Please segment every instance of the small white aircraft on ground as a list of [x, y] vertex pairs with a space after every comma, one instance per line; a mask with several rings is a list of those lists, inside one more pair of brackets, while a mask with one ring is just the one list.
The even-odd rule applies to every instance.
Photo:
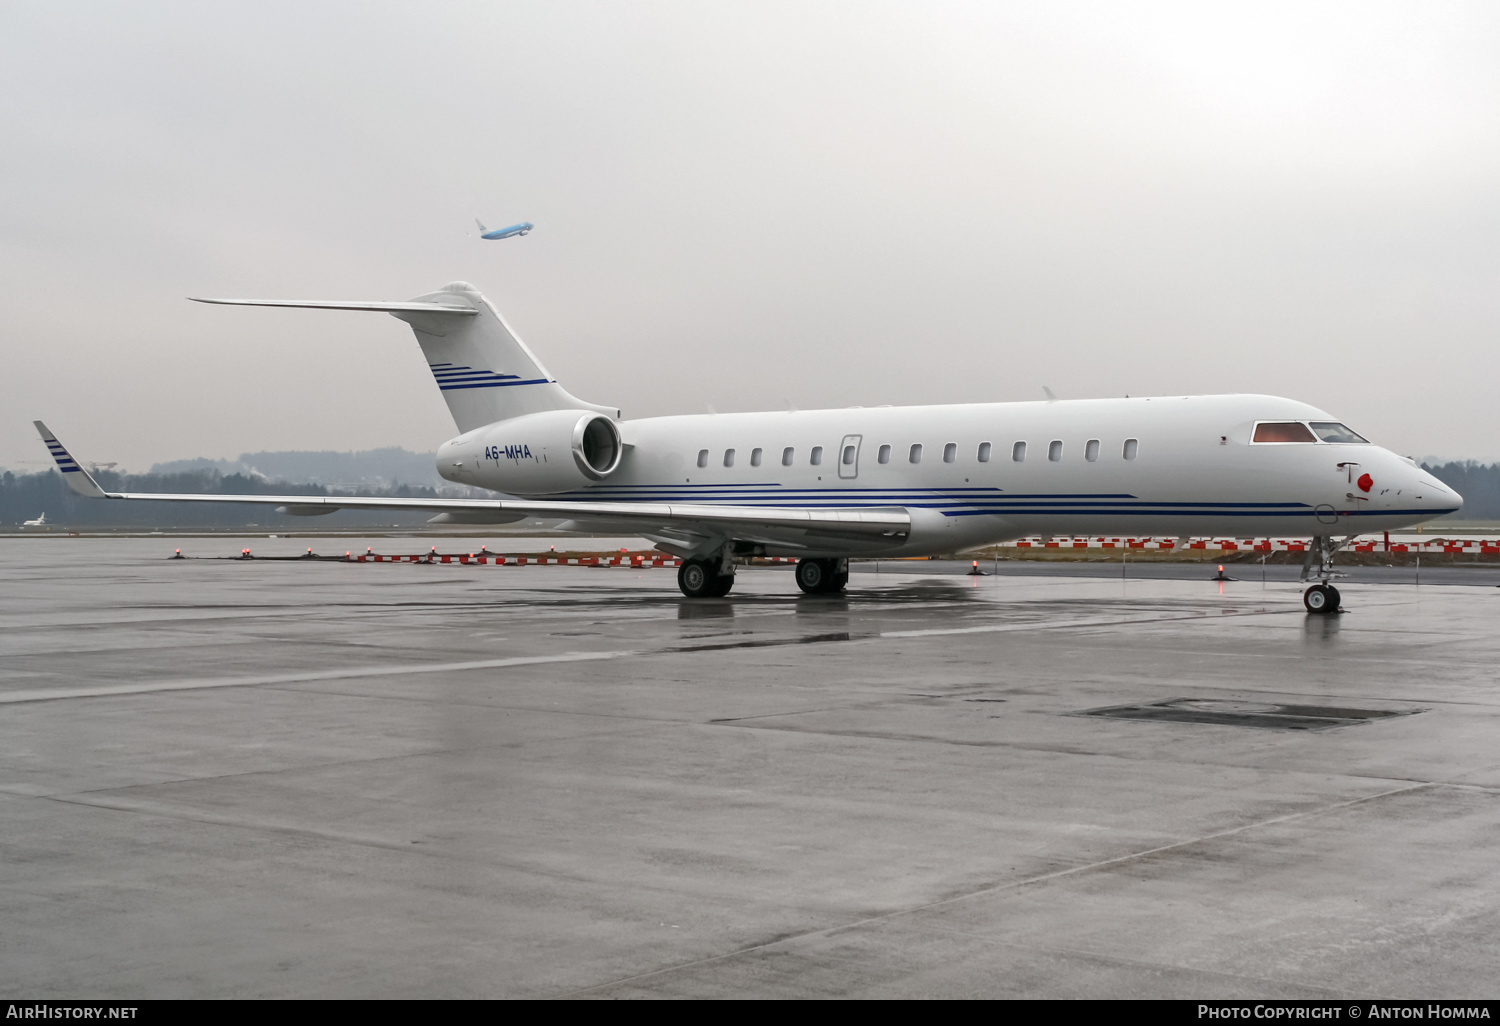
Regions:
[[40, 527], [45, 526], [46, 516], [44, 512], [35, 519], [24, 521], [21, 526], [24, 528], [29, 527]]
[[1408, 459], [1370, 443], [1326, 412], [1294, 400], [1260, 395], [1187, 396], [673, 416], [624, 421], [619, 410], [578, 400], [561, 387], [474, 286], [457, 282], [409, 302], [200, 299], [212, 304], [384, 311], [410, 324], [460, 433], [438, 448], [437, 469], [445, 479], [501, 493], [495, 499], [450, 499], [106, 493], [39, 420], [36, 425], [71, 487], [81, 494], [110, 499], [258, 503], [295, 515], [322, 515], [342, 508], [421, 509], [438, 513], [433, 522], [499, 524], [532, 517], [567, 518], [564, 529], [640, 535], [683, 560], [677, 582], [687, 597], [725, 596], [733, 584], [736, 561], [753, 556], [798, 556], [796, 582], [805, 593], [833, 593], [847, 586], [849, 558], [946, 554], [1031, 534], [1298, 535], [1316, 539], [1304, 575], [1309, 612], [1337, 610], [1332, 554], [1357, 533], [1404, 528], [1462, 508], [1462, 498]]

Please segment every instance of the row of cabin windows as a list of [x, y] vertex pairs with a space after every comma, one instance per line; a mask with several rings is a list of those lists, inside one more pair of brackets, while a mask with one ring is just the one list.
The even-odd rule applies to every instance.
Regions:
[[[1101, 451], [1100, 439], [1089, 439], [1084, 446], [1084, 459], [1089, 462], [1097, 462]], [[1060, 439], [1049, 442], [1047, 459], [1052, 462], [1061, 462], [1065, 445]], [[1134, 438], [1124, 439], [1121, 455], [1124, 460], [1134, 460], [1138, 452], [1138, 440]], [[976, 454], [978, 463], [987, 463], [991, 459], [992, 443], [987, 441], [979, 443]], [[1027, 441], [1016, 441], [1012, 448], [1012, 460], [1018, 463], [1026, 461]], [[908, 463], [915, 464], [921, 463], [924, 446], [920, 443], [913, 443], [908, 450]], [[857, 448], [853, 445], [846, 445], [841, 454], [841, 463], [852, 467], [856, 459]], [[957, 443], [944, 444], [942, 455], [943, 462], [951, 464], [957, 460]], [[891, 444], [881, 444], [877, 452], [877, 462], [882, 465], [890, 463], [892, 451]], [[816, 445], [810, 450], [809, 464], [816, 467], [822, 464], [824, 448]], [[780, 460], [783, 466], [793, 466], [795, 458], [795, 447], [785, 447]], [[763, 449], [758, 447], [751, 450], [749, 461], [751, 467], [762, 466]], [[730, 447], [724, 451], [723, 466], [727, 468], [735, 466], [736, 450]], [[698, 452], [697, 463], [698, 468], [707, 468], [711, 454], [707, 448]]]

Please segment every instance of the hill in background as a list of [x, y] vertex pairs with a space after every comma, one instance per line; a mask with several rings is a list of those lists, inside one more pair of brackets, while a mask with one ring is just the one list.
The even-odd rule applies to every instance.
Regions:
[[147, 475], [160, 476], [216, 471], [221, 476], [241, 475], [248, 478], [302, 485], [318, 485], [339, 491], [373, 490], [382, 491], [402, 485], [437, 489], [448, 485], [435, 471], [435, 453], [418, 453], [395, 447], [354, 452], [318, 451], [291, 451], [244, 453], [235, 460], [212, 460], [203, 458], [157, 463], [150, 468]]

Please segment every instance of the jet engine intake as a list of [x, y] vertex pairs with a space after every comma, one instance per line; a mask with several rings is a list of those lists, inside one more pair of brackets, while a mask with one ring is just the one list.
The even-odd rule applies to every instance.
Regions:
[[614, 420], [600, 413], [573, 409], [542, 412], [492, 423], [451, 440], [438, 449], [437, 469], [443, 478], [519, 496], [559, 494], [585, 488], [610, 476], [620, 464], [625, 448]]

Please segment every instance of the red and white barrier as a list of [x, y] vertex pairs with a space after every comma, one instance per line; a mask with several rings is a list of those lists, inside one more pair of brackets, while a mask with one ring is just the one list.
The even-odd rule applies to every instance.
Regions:
[[536, 565], [666, 567], [680, 566], [682, 560], [667, 556], [646, 556], [638, 554], [609, 557], [579, 557], [573, 558], [518, 555], [468, 554], [387, 555], [369, 553], [350, 557], [349, 562], [370, 563], [417, 563], [510, 566]]
[[[1202, 538], [1189, 540], [1184, 544], [1174, 538], [1096, 537], [1033, 537], [1001, 543], [1000, 547], [1055, 549], [1112, 549], [1245, 551], [1264, 552], [1306, 552], [1310, 547], [1309, 539], [1244, 538]], [[1453, 539], [1435, 538], [1431, 540], [1394, 542], [1387, 544], [1382, 539], [1362, 538], [1349, 547], [1352, 551], [1427, 552], [1486, 554], [1500, 554], [1500, 539]]]

